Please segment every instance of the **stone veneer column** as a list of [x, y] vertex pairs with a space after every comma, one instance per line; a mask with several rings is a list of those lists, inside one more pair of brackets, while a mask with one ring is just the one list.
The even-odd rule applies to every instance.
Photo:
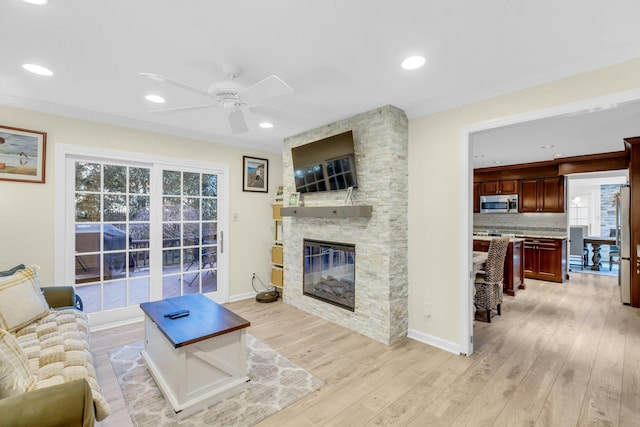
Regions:
[[[283, 165], [284, 201], [288, 200], [288, 194], [295, 191], [291, 153], [291, 148], [351, 130], [353, 132], [358, 186], [353, 192], [353, 204], [374, 206], [372, 217], [367, 219], [285, 218], [283, 222], [284, 262], [284, 302], [353, 330], [383, 343], [390, 344], [406, 336], [408, 325], [407, 205], [408, 201], [407, 177], [408, 173], [408, 121], [404, 111], [392, 106], [386, 106], [288, 138], [284, 142]], [[351, 312], [302, 294], [303, 238], [356, 244], [355, 312]], [[304, 194], [304, 206], [323, 206], [342, 205], [347, 190]]]

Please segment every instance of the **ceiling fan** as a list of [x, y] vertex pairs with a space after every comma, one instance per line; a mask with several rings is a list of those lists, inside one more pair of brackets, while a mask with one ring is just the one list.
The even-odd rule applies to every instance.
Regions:
[[241, 134], [249, 131], [243, 111], [245, 108], [258, 114], [269, 115], [269, 108], [258, 105], [265, 100], [293, 92], [291, 87], [276, 75], [272, 75], [246, 88], [234, 80], [241, 74], [240, 68], [227, 66], [224, 70], [227, 80], [214, 83], [205, 91], [159, 74], [149, 73], [139, 73], [142, 75], [156, 81], [165, 83], [206, 96], [212, 99], [210, 103], [164, 109], [152, 110], [151, 113], [158, 114], [168, 114], [217, 107], [227, 111], [232, 134]]

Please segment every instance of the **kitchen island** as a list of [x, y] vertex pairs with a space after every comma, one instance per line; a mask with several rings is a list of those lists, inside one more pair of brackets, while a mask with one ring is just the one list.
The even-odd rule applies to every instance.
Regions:
[[[526, 286], [524, 281], [525, 277], [524, 268], [524, 238], [510, 238], [510, 240], [505, 260], [503, 284], [503, 293], [511, 296], [515, 296], [518, 290], [524, 290]], [[488, 252], [490, 241], [496, 237], [480, 236], [473, 236], [473, 251]]]

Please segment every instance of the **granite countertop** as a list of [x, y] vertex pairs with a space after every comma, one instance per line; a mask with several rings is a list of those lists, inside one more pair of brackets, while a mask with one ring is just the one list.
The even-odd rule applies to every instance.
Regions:
[[[500, 236], [482, 236], [474, 235], [473, 238], [475, 240], [491, 241], [491, 240], [496, 238]], [[515, 237], [511, 237], [508, 239], [512, 242], [520, 241], [524, 241], [524, 238], [517, 236]]]
[[[538, 231], [534, 233], [529, 233], [525, 234], [521, 233], [516, 233], [515, 238], [511, 238], [512, 241], [517, 240], [523, 240], [526, 238], [535, 238], [558, 239], [565, 239], [568, 237], [565, 235], [540, 234]], [[498, 236], [494, 236], [478, 235], [474, 234], [472, 239], [479, 240], [490, 240]], [[503, 233], [506, 234], [514, 234], [512, 233]]]

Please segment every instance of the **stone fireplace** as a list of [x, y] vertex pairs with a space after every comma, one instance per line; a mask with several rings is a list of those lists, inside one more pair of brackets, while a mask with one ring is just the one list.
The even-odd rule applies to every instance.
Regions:
[[[386, 344], [391, 344], [406, 336], [408, 327], [407, 204], [407, 163], [408, 129], [406, 114], [396, 107], [386, 106], [288, 138], [284, 141], [283, 160], [285, 201], [295, 189], [291, 148], [351, 130], [353, 134], [358, 187], [352, 191], [353, 205], [373, 207], [370, 215], [312, 215], [285, 216], [283, 223], [284, 263], [284, 302], [355, 331]], [[331, 256], [343, 257], [344, 266], [329, 273], [305, 273], [305, 239], [330, 245], [338, 242], [345, 247], [354, 247], [353, 263], [347, 262], [348, 255], [335, 250]], [[346, 190], [304, 194], [304, 208], [344, 207]], [[312, 287], [305, 282], [308, 274], [320, 279]], [[352, 268], [353, 279], [345, 277], [345, 272]], [[322, 248], [316, 258], [321, 258]]]

